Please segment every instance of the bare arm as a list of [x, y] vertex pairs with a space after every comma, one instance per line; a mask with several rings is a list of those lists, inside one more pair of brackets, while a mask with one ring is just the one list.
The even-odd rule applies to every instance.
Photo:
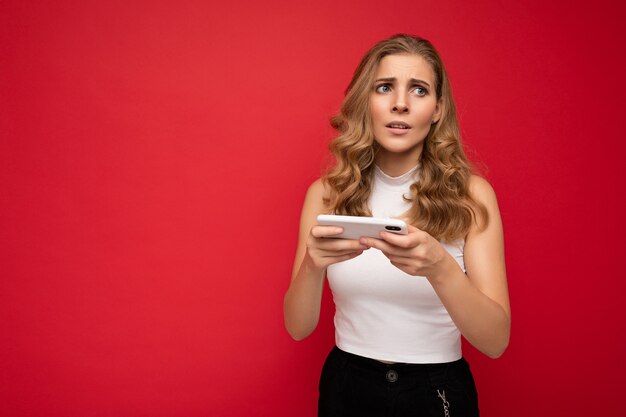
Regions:
[[489, 223], [482, 231], [475, 225], [466, 238], [464, 253], [466, 272], [465, 274], [454, 260], [433, 237], [411, 226], [409, 236], [399, 236], [386, 233], [383, 237], [384, 241], [369, 239], [361, 240], [368, 245], [382, 250], [395, 266], [412, 275], [419, 275], [427, 277], [455, 324], [466, 339], [479, 350], [490, 357], [497, 358], [502, 354], [508, 345], [510, 333], [510, 309], [505, 268], [502, 224], [494, 191], [486, 181], [478, 177], [472, 177], [470, 187], [473, 197], [484, 204], [489, 214]]
[[471, 186], [474, 197], [485, 205], [489, 214], [489, 222], [486, 228], [480, 232], [475, 226], [467, 236], [464, 251], [466, 274], [461, 271], [457, 264], [453, 265], [448, 261], [438, 274], [433, 274], [429, 280], [464, 337], [478, 349], [490, 357], [497, 358], [502, 354], [508, 345], [510, 334], [510, 308], [506, 276], [502, 223], [495, 194], [490, 185], [482, 178], [474, 177]]
[[356, 240], [338, 239], [326, 239], [322, 237], [342, 233], [342, 228], [316, 225], [316, 217], [325, 210], [323, 202], [324, 187], [320, 179], [309, 187], [303, 207], [300, 223], [299, 239], [292, 274], [291, 282], [284, 299], [284, 318], [286, 329], [295, 340], [302, 340], [312, 333], [319, 321], [320, 309], [326, 271], [328, 265], [353, 258], [361, 254], [365, 247]]

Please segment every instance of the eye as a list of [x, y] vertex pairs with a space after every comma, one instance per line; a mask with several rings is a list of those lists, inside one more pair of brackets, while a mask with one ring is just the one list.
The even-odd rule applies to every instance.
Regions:
[[428, 92], [425, 88], [421, 87], [415, 87], [414, 90], [415, 94], [419, 96], [424, 96], [429, 93]]
[[387, 93], [391, 91], [391, 88], [389, 84], [382, 84], [378, 86], [377, 86], [375, 91], [378, 93]]

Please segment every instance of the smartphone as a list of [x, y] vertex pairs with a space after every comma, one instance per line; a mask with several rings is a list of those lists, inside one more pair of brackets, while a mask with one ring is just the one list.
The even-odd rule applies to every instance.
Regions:
[[383, 231], [404, 235], [408, 233], [407, 225], [404, 221], [396, 219], [387, 219], [370, 217], [356, 216], [332, 215], [317, 215], [317, 221], [319, 225], [328, 226], [339, 226], [343, 228], [343, 233], [326, 237], [331, 238], [358, 239], [363, 236], [381, 239], [380, 232]]

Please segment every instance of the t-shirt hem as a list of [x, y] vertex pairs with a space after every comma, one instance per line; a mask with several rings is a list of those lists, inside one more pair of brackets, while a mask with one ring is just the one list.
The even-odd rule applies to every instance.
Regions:
[[338, 348], [346, 352], [356, 355], [372, 359], [399, 363], [420, 364], [446, 363], [456, 361], [462, 358], [462, 352], [460, 351], [441, 353], [435, 353], [410, 355], [384, 352], [378, 352], [368, 351], [367, 349], [357, 348], [345, 344], [337, 343], [336, 344]]

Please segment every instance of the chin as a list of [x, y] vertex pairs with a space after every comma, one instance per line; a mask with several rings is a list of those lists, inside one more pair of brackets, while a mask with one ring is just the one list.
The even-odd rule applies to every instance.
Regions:
[[408, 143], [396, 143], [399, 141], [397, 140], [381, 141], [379, 143], [380, 147], [385, 151], [391, 153], [397, 154], [401, 154], [408, 153], [413, 151], [417, 148], [423, 148], [423, 141], [416, 143], [406, 144]]

